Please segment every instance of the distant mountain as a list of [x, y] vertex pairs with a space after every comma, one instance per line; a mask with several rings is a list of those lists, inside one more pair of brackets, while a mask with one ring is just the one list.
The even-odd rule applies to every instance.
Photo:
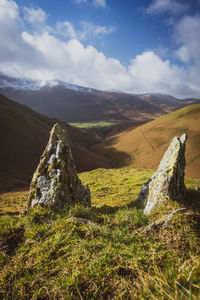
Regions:
[[156, 94], [142, 94], [144, 95], [140, 95], [140, 99], [142, 99], [146, 101], [150, 104], [151, 104], [155, 105], [161, 109], [162, 109], [166, 112], [170, 112], [174, 110], [174, 108], [177, 108], [181, 106], [183, 102], [183, 101], [176, 98], [170, 95]]
[[136, 128], [127, 130], [110, 137], [107, 140], [103, 145], [96, 146], [96, 150], [109, 156], [114, 161], [116, 165], [121, 165], [121, 157], [116, 156], [116, 153], [123, 153], [124, 160], [123, 164], [129, 165], [133, 167], [139, 168], [156, 169], [163, 155], [171, 140], [174, 136], [179, 136], [186, 132], [188, 136], [188, 140], [186, 144], [186, 159], [187, 163], [186, 172], [187, 177], [200, 178], [200, 104], [189, 106], [182, 108]]
[[[49, 118], [36, 112], [25, 106], [14, 102], [5, 97], [0, 94], [0, 135], [1, 139], [0, 156], [0, 192], [5, 191], [10, 189], [23, 187], [28, 185], [31, 179], [33, 173], [39, 161], [39, 159], [49, 138], [49, 132], [53, 124], [57, 123], [57, 120]], [[70, 136], [72, 149], [78, 170], [83, 171], [89, 170], [101, 167], [109, 168], [110, 164], [107, 159], [91, 151], [90, 146], [100, 142], [100, 138], [95, 136], [92, 132], [88, 132], [83, 129], [79, 129], [71, 126], [63, 122], [60, 122], [62, 127], [68, 130]]]
[[20, 103], [28, 106], [38, 112], [46, 115], [50, 117], [57, 118], [66, 122], [78, 122], [102, 120], [113, 121], [124, 121], [141, 120], [145, 121], [154, 119], [164, 114], [172, 111], [180, 107], [189, 104], [183, 101], [167, 95], [153, 94], [146, 94], [140, 95], [128, 94], [120, 92], [109, 92], [92, 89], [61, 82], [48, 82], [45, 86], [41, 87], [37, 81], [26, 80], [11, 78], [1, 74], [0, 79], [0, 92], [11, 99]]

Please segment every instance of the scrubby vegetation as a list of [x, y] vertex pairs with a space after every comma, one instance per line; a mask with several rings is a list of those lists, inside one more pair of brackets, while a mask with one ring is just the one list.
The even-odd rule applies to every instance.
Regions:
[[[81, 180], [85, 183], [89, 183], [92, 194], [92, 207], [88, 208], [78, 205], [70, 208], [66, 206], [61, 210], [50, 212], [44, 208], [36, 208], [24, 217], [17, 215], [9, 214], [13, 209], [14, 202], [16, 195], [20, 204], [24, 202], [27, 194], [23, 193], [0, 195], [1, 199], [4, 199], [4, 207], [1, 211], [0, 254], [1, 283], [0, 298], [7, 299], [178, 299], [199, 299], [200, 295], [200, 217], [199, 206], [200, 192], [195, 190], [195, 186], [200, 186], [200, 180], [185, 179], [189, 190], [185, 203], [170, 202], [156, 210], [148, 217], [135, 207], [135, 200], [143, 182], [151, 176], [152, 171], [125, 168], [115, 170], [108, 170], [100, 169], [80, 174]], [[172, 210], [181, 207], [187, 207], [186, 211], [177, 213], [170, 224], [164, 228], [156, 228], [147, 233], [143, 232], [146, 226]], [[76, 218], [83, 218], [91, 221], [89, 223], [83, 224], [75, 222]]]

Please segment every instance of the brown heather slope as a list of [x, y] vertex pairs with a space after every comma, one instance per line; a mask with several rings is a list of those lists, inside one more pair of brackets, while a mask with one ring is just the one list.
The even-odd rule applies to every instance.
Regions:
[[[15, 188], [20, 188], [28, 185], [31, 179], [33, 173], [39, 161], [39, 159], [49, 138], [49, 132], [51, 128], [57, 121], [35, 112], [26, 106], [16, 103], [1, 95], [0, 96], [0, 135], [1, 139], [0, 150], [0, 192], [6, 191]], [[70, 134], [72, 149], [78, 170], [83, 171], [90, 170], [101, 167], [108, 168], [110, 165], [107, 159], [89, 150], [91, 144], [94, 144], [100, 142], [98, 138], [82, 129], [75, 128], [63, 122], [60, 122], [62, 127], [66, 128]]]
[[[186, 177], [200, 178], [200, 104], [185, 107], [167, 115], [165, 115], [155, 120], [133, 129], [129, 129], [125, 131], [108, 138], [103, 147], [96, 147], [101, 153], [103, 152], [110, 156], [114, 153], [122, 152], [127, 155], [127, 161], [122, 162], [123, 164], [132, 166], [137, 168], [156, 169], [171, 139], [175, 136], [179, 136], [186, 131], [188, 137], [186, 155], [187, 166], [186, 169]], [[116, 160], [116, 165], [119, 166], [120, 162]], [[114, 159], [117, 159], [115, 155]]]

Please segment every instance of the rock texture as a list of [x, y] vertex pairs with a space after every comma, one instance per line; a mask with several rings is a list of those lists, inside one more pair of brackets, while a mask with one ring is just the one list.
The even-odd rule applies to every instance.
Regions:
[[67, 203], [71, 204], [76, 203], [82, 203], [87, 205], [91, 205], [91, 200], [90, 191], [87, 185], [84, 187], [78, 177], [70, 146], [69, 138], [66, 131], [61, 129], [59, 125], [55, 123], [50, 133], [50, 137], [49, 141], [34, 175], [31, 183], [29, 196], [26, 207], [26, 210], [32, 208], [36, 205], [45, 206], [55, 206], [60, 207]]
[[148, 182], [144, 184], [138, 197], [137, 201], [139, 205], [144, 211], [145, 215], [146, 214], [150, 213], [153, 208], [159, 205], [168, 199], [175, 200], [181, 200], [185, 197], [186, 188], [184, 182], [185, 168], [186, 164], [185, 159], [185, 144], [187, 139], [187, 135], [183, 134], [180, 138], [174, 137], [171, 142], [161, 161], [157, 171], [153, 174], [151, 178]]

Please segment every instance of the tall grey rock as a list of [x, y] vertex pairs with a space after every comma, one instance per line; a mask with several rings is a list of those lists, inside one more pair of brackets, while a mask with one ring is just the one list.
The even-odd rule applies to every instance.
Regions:
[[180, 138], [174, 137], [171, 141], [170, 145], [164, 155], [162, 159], [156, 172], [154, 173], [149, 181], [143, 185], [139, 195], [137, 199], [139, 206], [143, 209], [145, 214], [150, 213], [153, 208], [159, 205], [165, 201], [169, 199], [174, 200], [181, 200], [185, 197], [186, 189], [184, 182], [185, 168], [186, 164], [185, 157], [185, 146], [187, 138], [187, 134], [183, 134]]
[[82, 203], [87, 205], [91, 205], [91, 200], [90, 191], [87, 185], [84, 187], [78, 177], [70, 146], [69, 138], [66, 131], [62, 129], [58, 124], [55, 124], [50, 133], [50, 139], [41, 157], [40, 162], [33, 176], [30, 188], [29, 197], [26, 206], [26, 210], [37, 205], [50, 207], [55, 206], [60, 207], [67, 203], [71, 204], [76, 203]]

